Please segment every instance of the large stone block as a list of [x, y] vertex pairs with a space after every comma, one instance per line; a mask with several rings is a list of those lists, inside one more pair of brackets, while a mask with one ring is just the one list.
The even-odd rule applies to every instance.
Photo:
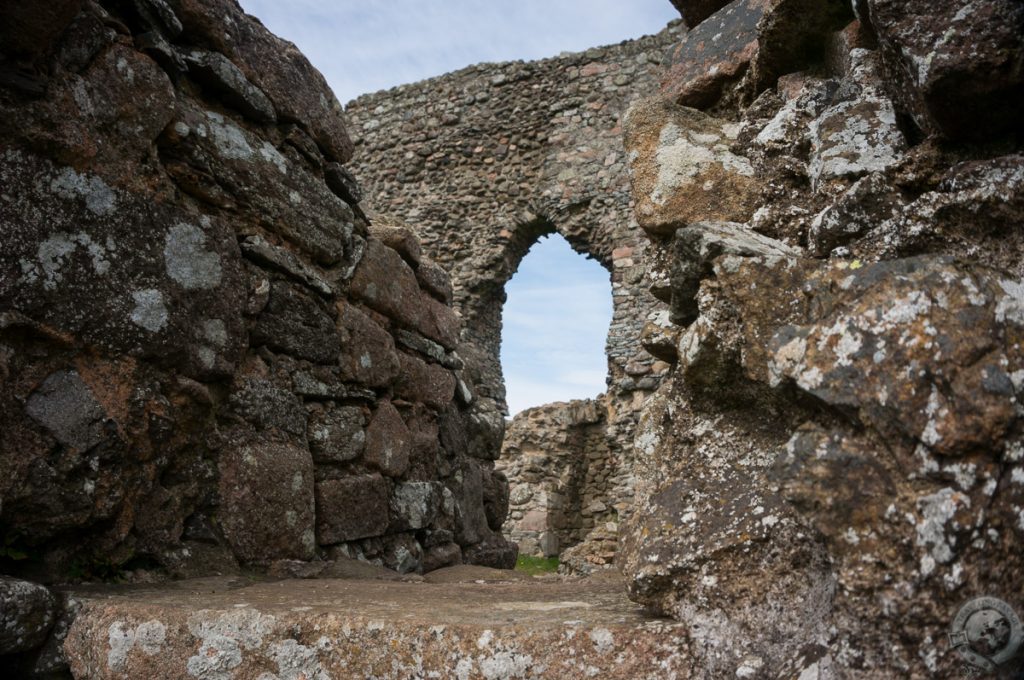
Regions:
[[43, 644], [56, 619], [57, 598], [45, 587], [38, 584], [7, 577], [0, 577], [0, 656], [29, 651]]
[[864, 14], [876, 33], [884, 55], [892, 94], [923, 129], [956, 140], [982, 140], [1019, 128], [1024, 99], [1024, 71], [1019, 67], [1024, 55], [1024, 6], [1013, 0], [1000, 0], [931, 2], [927, 0], [868, 0]]
[[339, 302], [337, 306], [338, 312], [337, 324], [341, 342], [341, 352], [339, 359], [341, 374], [345, 379], [372, 387], [385, 387], [390, 385], [398, 374], [400, 369], [393, 337], [367, 314], [349, 302]]
[[295, 287], [282, 282], [274, 282], [271, 286], [270, 297], [250, 335], [250, 342], [254, 345], [264, 345], [294, 357], [327, 364], [336, 362], [341, 350], [341, 342], [333, 321], [320, 302]]
[[629, 170], [635, 203], [635, 213], [640, 226], [649, 233], [664, 237], [692, 222], [715, 220], [744, 222], [750, 218], [758, 204], [761, 186], [748, 159], [732, 152], [730, 147], [738, 131], [738, 127], [695, 110], [681, 107], [658, 97], [635, 103], [627, 113], [624, 124], [624, 143], [630, 158]]
[[408, 429], [400, 414], [390, 401], [381, 401], [371, 419], [366, 434], [366, 446], [364, 456], [366, 463], [378, 469], [384, 474], [391, 477], [400, 477], [408, 467], [412, 440]]
[[322, 545], [328, 545], [381, 535], [387, 530], [389, 521], [389, 483], [378, 474], [353, 476], [341, 479], [320, 481], [316, 485], [316, 514], [317, 540]]
[[221, 504], [217, 517], [227, 539], [238, 559], [248, 562], [267, 562], [278, 559], [311, 559], [315, 550], [314, 521], [313, 462], [309, 451], [290, 445], [243, 440], [221, 452], [219, 489]]
[[357, 407], [319, 407], [311, 412], [308, 425], [308, 438], [311, 452], [315, 461], [322, 463], [341, 463], [360, 457], [366, 443], [365, 420], [362, 409]]
[[437, 364], [430, 364], [403, 352], [399, 354], [400, 373], [395, 383], [395, 396], [410, 401], [417, 401], [439, 410], [444, 409], [454, 398], [456, 380], [451, 371]]

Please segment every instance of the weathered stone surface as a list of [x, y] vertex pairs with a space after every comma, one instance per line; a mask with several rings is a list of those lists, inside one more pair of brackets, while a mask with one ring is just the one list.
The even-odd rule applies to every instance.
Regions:
[[437, 264], [423, 257], [416, 271], [417, 278], [422, 288], [436, 299], [445, 304], [451, 304], [453, 297], [453, 288], [447, 272]]
[[886, 62], [891, 92], [922, 128], [958, 140], [975, 140], [988, 138], [1017, 128], [1024, 99], [1024, 78], [1018, 66], [1024, 54], [1024, 8], [1012, 0], [958, 1], [934, 4], [926, 1], [868, 0], [863, 13], [877, 35]]
[[311, 559], [316, 545], [314, 534], [313, 461], [308, 451], [294, 446], [268, 443], [249, 443], [244, 441], [222, 452], [219, 466], [221, 507], [218, 513], [219, 524], [237, 557], [244, 561], [269, 561], [277, 559]]
[[[224, 223], [170, 206], [153, 205], [130, 192], [113, 187], [99, 177], [55, 165], [39, 157], [8, 149], [0, 161], [0, 177], [8, 191], [0, 204], [0, 216], [7, 228], [0, 264], [0, 304], [113, 353], [121, 352], [144, 358], [163, 359], [192, 376], [229, 372], [237, 357], [242, 334], [240, 268], [234, 239]], [[203, 331], [207, 323], [217, 324], [222, 332], [212, 342]], [[41, 218], [40, 205], [47, 206], [46, 220]]]
[[229, 403], [233, 412], [239, 415], [259, 429], [276, 428], [300, 437], [306, 433], [306, 414], [301, 402], [293, 393], [279, 388], [267, 380], [255, 378], [246, 378], [238, 390], [232, 393]]
[[400, 414], [389, 401], [382, 401], [371, 418], [366, 434], [366, 445], [364, 457], [366, 463], [377, 468], [384, 474], [391, 477], [400, 477], [408, 467], [411, 443], [411, 435]]
[[376, 311], [407, 326], [415, 328], [419, 326], [423, 309], [418, 305], [419, 295], [419, 287], [412, 269], [404, 262], [398, 252], [378, 241], [371, 241], [368, 245], [365, 253], [355, 272], [351, 284], [351, 291], [366, 304]]
[[243, 254], [257, 263], [285, 273], [297, 281], [306, 285], [325, 296], [332, 296], [334, 291], [331, 285], [316, 269], [305, 262], [298, 256], [285, 248], [271, 244], [261, 236], [255, 235], [247, 238], [240, 244]]
[[7, 577], [0, 577], [0, 655], [12, 654], [28, 651], [42, 645], [55, 621], [58, 600], [48, 589], [38, 584]]
[[335, 407], [331, 408], [318, 408], [310, 413], [307, 432], [311, 452], [315, 462], [340, 463], [355, 459], [361, 455], [366, 443], [365, 420], [362, 409], [355, 407]]
[[189, 102], [181, 102], [176, 110], [174, 120], [158, 141], [164, 154], [179, 162], [168, 164], [171, 175], [182, 189], [199, 200], [221, 208], [232, 208], [249, 215], [253, 222], [262, 225], [296, 244], [320, 264], [353, 263], [355, 258], [354, 216], [349, 206], [308, 170], [296, 151], [290, 146], [277, 147], [268, 140], [260, 137], [231, 118]]
[[[323, 77], [292, 44], [272, 34], [257, 20], [245, 14], [235, 0], [218, 0], [214, 2], [202, 2], [195, 0], [168, 0], [183, 25], [186, 35], [193, 41], [223, 54], [232, 60], [251, 82], [260, 88], [273, 103], [279, 119], [303, 123], [326, 155], [343, 163], [352, 156], [352, 144], [347, 133], [342, 109]], [[224, 25], [230, 25], [233, 30], [223, 31]]]
[[854, 50], [850, 77], [832, 100], [830, 107], [811, 123], [810, 132], [812, 148], [809, 172], [813, 186], [835, 178], [856, 178], [871, 172], [881, 172], [898, 163], [907, 146], [903, 135], [897, 126], [896, 113], [892, 102], [876, 87], [881, 81], [878, 75], [879, 63], [878, 56], [865, 50]]
[[383, 224], [375, 224], [370, 228], [370, 233], [385, 245], [399, 253], [409, 266], [415, 269], [419, 266], [422, 255], [422, 251], [419, 240], [411, 230], [402, 226]]
[[511, 569], [515, 566], [518, 555], [518, 545], [507, 540], [499, 534], [488, 534], [483, 540], [476, 543], [463, 551], [463, 558], [467, 564], [479, 565], [496, 569]]
[[261, 90], [250, 82], [240, 70], [228, 59], [220, 53], [201, 50], [190, 50], [185, 56], [190, 75], [217, 94], [228, 104], [254, 120], [263, 123], [276, 123], [276, 115], [273, 104]]
[[837, 0], [734, 0], [697, 25], [671, 50], [669, 70], [663, 82], [663, 93], [681, 105], [703, 108], [713, 105], [722, 95], [726, 87], [744, 79], [747, 100], [752, 101], [761, 91], [773, 85], [778, 76], [801, 69], [823, 52], [826, 34], [843, 27], [851, 18], [848, 5]]
[[440, 410], [445, 408], [454, 398], [455, 386], [455, 377], [448, 369], [436, 364], [430, 364], [403, 352], [399, 354], [400, 371], [394, 387], [396, 396], [411, 401], [420, 401], [433, 408]]
[[405, 531], [425, 528], [431, 524], [439, 509], [441, 501], [441, 488], [438, 483], [430, 482], [403, 482], [396, 485], [391, 500], [391, 511], [392, 515], [391, 529], [395, 531]]
[[382, 534], [388, 528], [389, 484], [382, 476], [374, 474], [347, 477], [343, 479], [321, 481], [316, 484], [316, 522], [318, 542], [323, 546]]
[[339, 303], [337, 321], [341, 342], [341, 353], [339, 359], [342, 375], [345, 379], [372, 387], [385, 387], [391, 384], [399, 373], [400, 365], [396, 351], [394, 338], [364, 312], [351, 303]]
[[[626, 521], [621, 555], [633, 597], [690, 624], [702, 646], [700, 666], [720, 674], [740, 672], [754, 656], [796, 675], [813, 666], [848, 667], [841, 650], [856, 645], [864, 668], [884, 674], [894, 664], [919, 664], [916, 643], [893, 643], [898, 631], [908, 640], [938, 639], [963, 601], [963, 586], [1007, 593], [1019, 588], [1000, 517], [1016, 517], [1020, 492], [997, 499], [999, 461], [1016, 460], [1016, 428], [1014, 371], [1018, 370], [1017, 282], [996, 271], [932, 256], [871, 264], [839, 260], [829, 265], [791, 258], [725, 255], [717, 258], [698, 295], [700, 315], [680, 340], [680, 372], [647, 405], [636, 442], [645, 463], [637, 507]], [[841, 419], [804, 407], [780, 388], [789, 386], [828, 405]], [[941, 673], [955, 665], [955, 652], [924, 662], [928, 673]], [[895, 579], [914, 584], [913, 592], [896, 593], [886, 585]], [[820, 646], [812, 652], [790, 643], [797, 638]], [[855, 623], [874, 615], [870, 630]], [[883, 595], [889, 604], [882, 612], [876, 603]], [[988, 537], [973, 544], [967, 535]], [[828, 629], [845, 631], [831, 639]]]
[[695, 27], [714, 13], [728, 4], [730, 0], [672, 0], [672, 3], [681, 14], [686, 25], [691, 28]]
[[701, 222], [677, 231], [674, 242], [677, 264], [672, 276], [671, 321], [684, 326], [694, 320], [698, 314], [697, 295], [701, 281], [712, 273], [714, 259], [724, 255], [747, 257], [761, 256], [766, 258], [781, 259], [799, 257], [799, 251], [750, 230], [741, 224], [725, 222]]
[[[561, 676], [623, 678], [685, 676], [690, 658], [688, 638], [682, 625], [646, 617], [621, 595], [621, 583], [611, 580], [585, 584], [534, 580], [499, 586], [471, 583], [389, 583], [374, 581], [303, 580], [249, 585], [240, 589], [206, 581], [183, 583], [180, 588], [149, 591], [139, 595], [99, 592], [88, 595], [67, 643], [73, 673], [78, 677], [105, 678], [156, 676], [174, 679], [228, 672], [237, 678], [254, 678], [267, 672], [323, 677], [377, 677], [397, 680], [428, 673], [475, 678]], [[393, 618], [396, 604], [406, 614], [400, 619]], [[116, 646], [111, 648], [111, 631], [117, 631]], [[329, 650], [317, 641], [332, 640]]]
[[649, 233], [663, 237], [692, 222], [711, 220], [746, 221], [753, 214], [760, 187], [749, 160], [729, 150], [739, 128], [695, 110], [681, 107], [661, 99], [651, 98], [634, 104], [626, 115], [624, 143], [630, 156], [629, 173], [636, 201], [635, 212], [640, 226]]
[[317, 301], [292, 286], [279, 282], [271, 284], [271, 293], [267, 304], [259, 317], [251, 335], [251, 341], [255, 344], [262, 344], [295, 357], [321, 363], [332, 363], [336, 361], [341, 348], [333, 320]]

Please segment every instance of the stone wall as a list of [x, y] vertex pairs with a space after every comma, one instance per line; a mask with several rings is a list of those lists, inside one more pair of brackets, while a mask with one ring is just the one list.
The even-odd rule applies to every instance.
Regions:
[[446, 276], [402, 227], [371, 230], [359, 206], [361, 191], [345, 165], [353, 154], [341, 108], [320, 75], [292, 45], [277, 38], [231, 0], [208, 3], [185, 1], [7, 3], [0, 14], [0, 228], [0, 499], [0, 570], [49, 581], [79, 578], [184, 576], [294, 560], [322, 566], [338, 556], [359, 557], [406, 572], [466, 561], [509, 566], [516, 554], [499, 533], [507, 491], [488, 454], [474, 458], [467, 430], [473, 393], [457, 375], [466, 366], [456, 352], [460, 329]]
[[1022, 345], [1024, 184], [1024, 137], [1006, 123], [1022, 116], [1024, 7], [1012, 1], [948, 2], [870, 0], [847, 2], [734, 0], [693, 26], [674, 49], [662, 88], [630, 109], [624, 125], [637, 218], [655, 246], [653, 279], [668, 281], [669, 314], [645, 330], [646, 344], [674, 364], [669, 376], [645, 405], [635, 442], [637, 506], [620, 531], [620, 560], [634, 600], [689, 625], [699, 677], [949, 677], [993, 671], [992, 677], [1019, 677], [1024, 659], [1007, 635], [985, 642], [972, 631], [962, 641], [953, 622], [968, 601], [1000, 628], [1024, 608], [1024, 483]]
[[603, 399], [551, 404], [526, 410], [517, 415], [507, 426], [501, 458], [496, 466], [510, 481], [510, 512], [504, 528], [507, 537], [518, 544], [521, 554], [552, 557], [582, 541], [598, 526], [618, 519], [618, 509], [607, 504], [616, 467], [607, 440], [607, 412]]
[[648, 317], [664, 306], [648, 293], [644, 260], [649, 245], [633, 218], [621, 134], [621, 116], [638, 93], [656, 86], [662, 72], [661, 61], [669, 45], [678, 39], [678, 24], [655, 36], [530, 63], [517, 62], [474, 66], [441, 77], [361, 97], [346, 106], [357, 154], [351, 168], [372, 194], [367, 210], [377, 220], [400, 219], [417, 231], [426, 252], [452, 275], [455, 307], [464, 319], [462, 355], [479, 358], [480, 372], [466, 375], [481, 400], [475, 406], [476, 421], [493, 447], [501, 444], [505, 393], [499, 358], [504, 287], [531, 245], [543, 234], [560, 232], [578, 252], [594, 258], [610, 272], [613, 298], [613, 317], [606, 345], [609, 363], [607, 436], [613, 469], [605, 504], [626, 509], [632, 492], [631, 441], [641, 402], [656, 388], [668, 365], [652, 358], [640, 345], [640, 331]]

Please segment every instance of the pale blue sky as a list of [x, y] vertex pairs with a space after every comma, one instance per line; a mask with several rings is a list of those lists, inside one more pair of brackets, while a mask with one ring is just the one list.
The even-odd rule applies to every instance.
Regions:
[[[246, 11], [260, 18], [271, 31], [295, 43], [324, 75], [342, 104], [364, 93], [428, 78], [481, 62], [538, 59], [656, 33], [679, 15], [668, 0], [355, 0], [239, 0]], [[598, 264], [574, 253], [560, 236], [536, 244], [508, 286], [502, 354], [510, 413], [549, 402], [596, 396], [605, 389], [606, 364], [604, 345], [611, 314], [611, 292], [608, 274]]]
[[556, 234], [538, 241], [523, 260], [516, 274], [506, 286], [507, 300], [503, 311], [502, 364], [505, 374], [509, 412], [514, 414], [525, 408], [555, 401], [594, 397], [605, 390], [607, 363], [604, 352], [607, 333], [612, 315], [612, 298], [609, 274], [601, 265], [574, 252], [564, 238]]

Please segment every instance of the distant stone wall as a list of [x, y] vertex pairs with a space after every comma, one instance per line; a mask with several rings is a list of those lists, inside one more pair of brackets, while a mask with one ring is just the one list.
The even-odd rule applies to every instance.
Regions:
[[464, 320], [462, 355], [479, 359], [480, 373], [466, 375], [481, 400], [474, 405], [476, 422], [486, 429], [489, 440], [500, 444], [506, 395], [499, 360], [504, 287], [533, 243], [543, 234], [558, 232], [579, 252], [595, 258], [610, 273], [614, 314], [607, 341], [609, 367], [606, 436], [616, 464], [610, 472], [608, 505], [627, 507], [632, 487], [631, 442], [640, 402], [656, 388], [669, 365], [655, 361], [640, 345], [640, 332], [647, 317], [663, 306], [650, 295], [644, 262], [649, 245], [633, 218], [620, 124], [624, 112], [637, 93], [655, 88], [662, 72], [661, 59], [678, 36], [676, 25], [655, 36], [530, 63], [480, 64], [437, 78], [361, 97], [346, 106], [357, 154], [350, 168], [371, 194], [368, 211], [385, 219], [397, 218], [411, 225], [422, 239], [424, 251], [452, 275], [455, 306]]
[[510, 481], [510, 513], [505, 525], [506, 536], [519, 545], [521, 554], [554, 556], [579, 543], [599, 524], [617, 520], [618, 510], [607, 504], [615, 468], [606, 434], [607, 414], [604, 400], [581, 400], [564, 403], [556, 403], [526, 410], [517, 415], [507, 427], [502, 454], [497, 467]]

